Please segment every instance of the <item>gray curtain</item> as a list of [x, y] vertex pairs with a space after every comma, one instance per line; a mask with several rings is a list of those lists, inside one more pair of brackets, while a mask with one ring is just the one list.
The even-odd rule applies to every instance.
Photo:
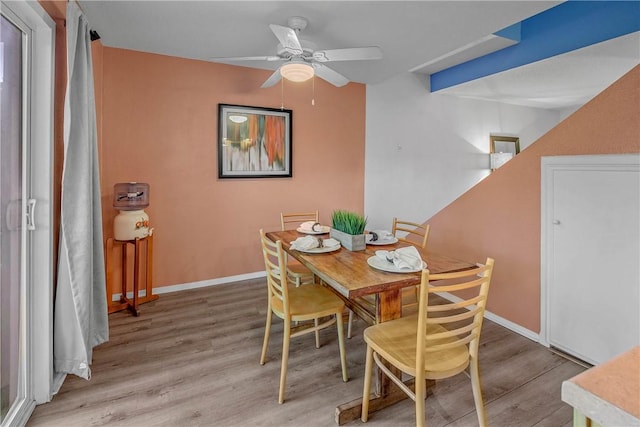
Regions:
[[62, 183], [61, 214], [58, 274], [54, 318], [54, 367], [57, 372], [74, 374], [86, 379], [90, 379], [93, 347], [108, 340], [108, 325], [102, 227], [100, 189], [94, 90], [89, 27], [85, 17], [75, 2], [67, 2], [66, 30], [67, 34], [67, 86], [64, 113], [64, 161]]

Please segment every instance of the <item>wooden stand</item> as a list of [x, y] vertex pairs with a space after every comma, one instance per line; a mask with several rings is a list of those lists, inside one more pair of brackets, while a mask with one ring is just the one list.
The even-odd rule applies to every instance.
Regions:
[[[138, 305], [158, 299], [158, 296], [152, 294], [152, 265], [153, 243], [153, 235], [133, 240], [122, 241], [111, 238], [107, 239], [106, 246], [106, 261], [108, 314], [126, 309], [136, 316], [140, 315]], [[121, 246], [121, 294], [120, 301], [116, 303], [112, 303], [112, 295], [113, 271], [114, 267], [112, 259], [114, 246]], [[132, 298], [127, 297], [128, 271], [128, 246], [133, 244], [134, 252], [133, 281]], [[140, 259], [143, 245], [146, 251], [145, 297], [139, 297], [140, 265]]]

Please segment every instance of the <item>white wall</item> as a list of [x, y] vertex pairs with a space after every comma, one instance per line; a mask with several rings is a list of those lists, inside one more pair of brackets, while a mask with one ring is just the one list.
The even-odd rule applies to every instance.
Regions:
[[365, 184], [365, 213], [368, 217], [368, 229], [389, 229], [394, 216], [417, 222], [424, 222], [489, 174], [489, 137], [490, 133], [519, 136], [521, 151], [569, 115], [574, 110], [549, 110], [509, 105], [495, 102], [465, 99], [429, 92], [428, 83], [424, 78], [412, 73], [408, 73], [375, 85], [367, 85], [366, 121]]

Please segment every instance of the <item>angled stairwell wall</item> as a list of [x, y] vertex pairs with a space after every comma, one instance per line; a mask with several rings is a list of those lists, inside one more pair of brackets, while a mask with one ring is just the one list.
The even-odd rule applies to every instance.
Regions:
[[510, 161], [439, 212], [427, 221], [431, 226], [429, 248], [438, 252], [453, 254], [462, 259], [483, 262], [487, 256], [495, 257], [496, 263], [488, 305], [490, 312], [536, 334], [540, 331], [541, 172], [541, 156], [640, 153], [640, 64], [633, 69]]

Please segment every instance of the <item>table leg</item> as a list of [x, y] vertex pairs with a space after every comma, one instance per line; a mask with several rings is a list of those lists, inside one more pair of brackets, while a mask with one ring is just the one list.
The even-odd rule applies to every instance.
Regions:
[[122, 245], [121, 244], [122, 250], [121, 254], [122, 258], [121, 265], [121, 292], [120, 303], [128, 303], [127, 294], [127, 277], [128, 273], [127, 256], [127, 249], [128, 245], [126, 243]]
[[[109, 314], [126, 309], [129, 307], [130, 302], [126, 295], [127, 289], [127, 245], [110, 237], [106, 242], [105, 257], [106, 281], [107, 302], [108, 312]], [[112, 285], [114, 274], [114, 263], [112, 259], [114, 246], [118, 246], [121, 251], [120, 255], [122, 268], [120, 282], [120, 297], [117, 303], [112, 300]]]
[[152, 271], [153, 249], [153, 235], [149, 235], [145, 240], [146, 248], [146, 256], [145, 263], [146, 261], [145, 288], [145, 296], [138, 299], [138, 304], [141, 304], [156, 300], [160, 297], [153, 294], [153, 282]]
[[113, 238], [107, 238], [105, 245], [105, 262], [106, 284], [105, 288], [107, 299], [107, 304], [109, 307], [112, 303], [112, 290], [110, 287], [112, 282], [113, 272], [113, 264], [111, 261], [111, 254], [113, 250]]
[[[376, 383], [376, 390], [369, 403], [369, 413], [385, 408], [409, 397], [378, 369], [375, 369]], [[400, 290], [389, 290], [376, 295], [376, 319], [377, 323], [392, 320], [400, 317], [402, 304]], [[360, 418], [362, 409], [362, 398], [359, 398], [345, 404], [340, 405], [336, 408], [335, 419], [337, 424], [341, 425], [356, 419]], [[389, 367], [393, 373], [399, 376], [401, 372], [389, 364]], [[406, 383], [412, 388], [413, 381]]]
[[[401, 317], [402, 301], [401, 290], [395, 290], [382, 293], [376, 294], [376, 317], [377, 323], [381, 323]], [[375, 371], [376, 381], [376, 395], [384, 398], [397, 386], [385, 375], [377, 367]], [[391, 365], [387, 365], [394, 375], [400, 375], [400, 371]]]
[[[152, 294], [153, 279], [152, 274], [153, 242], [152, 236], [126, 241], [119, 241], [112, 238], [107, 239], [105, 253], [106, 257], [105, 262], [107, 284], [108, 314], [126, 309], [138, 316], [140, 312], [139, 306], [144, 303], [156, 300], [160, 296]], [[111, 297], [111, 287], [113, 276], [113, 263], [111, 260], [113, 250], [116, 245], [121, 247], [121, 295], [119, 303], [113, 303], [110, 301]], [[129, 261], [129, 253], [128, 249], [131, 244], [134, 248], [134, 252], [133, 256], [134, 260], [133, 273], [132, 298], [127, 297], [129, 272], [128, 259]], [[146, 267], [145, 272], [145, 291], [146, 293], [144, 297], [139, 297], [142, 265], [142, 252], [144, 248], [146, 254], [144, 260]]]
[[133, 290], [132, 303], [129, 307], [130, 311], [136, 316], [140, 315], [139, 314], [138, 301], [139, 297], [140, 263], [140, 239], [136, 238], [134, 242], [134, 257], [133, 280]]
[[146, 277], [145, 296], [146, 300], [152, 300], [152, 285], [153, 281], [152, 274], [153, 247], [153, 237], [151, 234], [147, 239], [147, 247], [146, 270]]

